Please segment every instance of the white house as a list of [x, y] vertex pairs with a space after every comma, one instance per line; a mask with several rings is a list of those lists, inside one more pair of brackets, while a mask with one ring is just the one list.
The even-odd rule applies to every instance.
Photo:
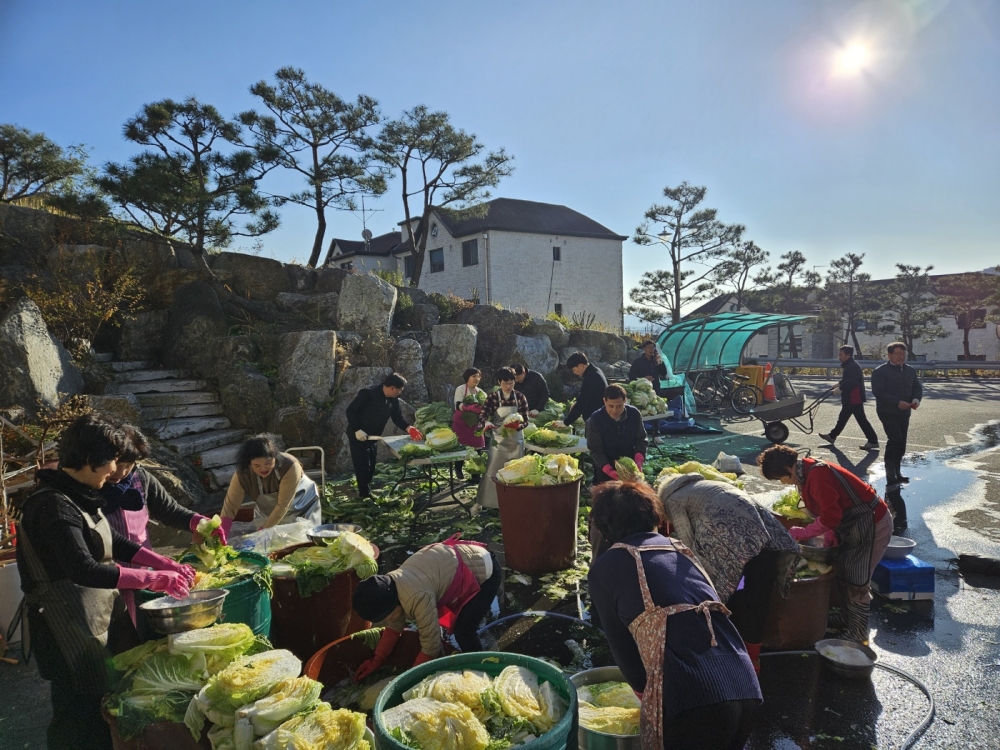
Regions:
[[[569, 318], [594, 316], [594, 321], [620, 330], [623, 325], [622, 244], [626, 239], [593, 220], [565, 206], [521, 200], [499, 198], [486, 203], [483, 216], [457, 220], [446, 211], [432, 214], [419, 288], [427, 292], [452, 293], [460, 297], [523, 311], [538, 318], [554, 312]], [[400, 271], [407, 280], [412, 272], [412, 249], [398, 231], [370, 239], [370, 243], [333, 240], [330, 265], [369, 271], [380, 268]]]

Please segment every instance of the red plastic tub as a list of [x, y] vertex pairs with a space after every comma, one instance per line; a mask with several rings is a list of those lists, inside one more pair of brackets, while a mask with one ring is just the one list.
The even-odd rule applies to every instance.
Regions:
[[102, 714], [111, 731], [113, 750], [212, 750], [207, 734], [207, 725], [199, 741], [195, 741], [186, 725], [178, 722], [162, 722], [149, 725], [137, 736], [127, 740], [123, 739], [118, 731], [117, 720], [102, 709]]
[[[326, 645], [310, 657], [304, 666], [304, 675], [320, 682], [327, 687], [332, 686], [353, 674], [362, 663], [374, 656], [374, 651], [366, 645], [363, 639], [346, 636]], [[399, 640], [385, 664], [392, 667], [410, 668], [421, 648], [418, 634], [411, 630], [404, 630]]]
[[506, 565], [518, 571], [529, 574], [541, 574], [567, 569], [574, 565], [577, 550], [578, 518], [581, 480], [575, 482], [548, 486], [532, 486], [508, 485], [497, 481], [494, 476], [497, 493]]

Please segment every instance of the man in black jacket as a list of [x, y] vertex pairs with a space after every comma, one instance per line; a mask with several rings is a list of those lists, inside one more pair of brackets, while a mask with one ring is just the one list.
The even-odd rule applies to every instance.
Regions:
[[608, 385], [607, 379], [603, 372], [595, 366], [590, 365], [588, 358], [583, 352], [575, 352], [568, 357], [566, 367], [575, 375], [582, 378], [580, 391], [573, 405], [563, 420], [555, 423], [556, 428], [571, 424], [582, 416], [586, 420], [596, 411], [603, 407], [604, 392]]
[[863, 371], [853, 357], [854, 351], [852, 346], [845, 345], [840, 348], [838, 354], [842, 369], [842, 378], [833, 390], [841, 393], [842, 408], [835, 427], [829, 433], [820, 433], [819, 437], [833, 445], [853, 415], [864, 434], [868, 442], [860, 447], [864, 450], [877, 450], [879, 446], [877, 435], [867, 418], [864, 409], [866, 398]]
[[544, 378], [539, 372], [527, 369], [523, 364], [516, 363], [509, 366], [515, 374], [515, 388], [524, 395], [527, 400], [529, 409], [529, 416], [535, 416], [544, 409], [550, 395], [548, 386]]
[[361, 390], [348, 407], [346, 413], [348, 424], [347, 433], [352, 461], [358, 484], [359, 497], [370, 497], [370, 484], [375, 472], [378, 441], [370, 438], [381, 435], [390, 417], [397, 427], [406, 431], [415, 442], [424, 438], [415, 427], [408, 425], [402, 416], [399, 405], [399, 397], [406, 384], [405, 378], [397, 373], [391, 373], [382, 383]]
[[586, 422], [586, 436], [588, 449], [595, 466], [593, 484], [597, 485], [607, 481], [619, 479], [614, 467], [614, 462], [622, 458], [633, 458], [641, 470], [643, 464], [648, 440], [640, 412], [634, 407], [626, 404], [627, 393], [620, 384], [606, 386], [603, 397], [603, 407], [592, 414]]
[[892, 342], [887, 347], [889, 361], [874, 370], [871, 385], [876, 400], [877, 414], [886, 433], [887, 443], [884, 459], [886, 472], [887, 490], [902, 483], [908, 482], [909, 478], [901, 475], [901, 462], [906, 450], [906, 444], [910, 413], [919, 407], [922, 396], [922, 387], [914, 369], [906, 364], [907, 348], [903, 342]]
[[645, 378], [651, 381], [657, 393], [661, 393], [660, 382], [667, 377], [666, 366], [663, 362], [653, 340], [647, 340], [642, 343], [643, 353], [632, 362], [628, 376], [629, 381]]

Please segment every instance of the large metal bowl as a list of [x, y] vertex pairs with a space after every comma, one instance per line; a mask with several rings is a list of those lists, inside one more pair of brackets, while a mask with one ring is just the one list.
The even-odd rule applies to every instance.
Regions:
[[883, 557], [890, 559], [903, 559], [912, 553], [916, 545], [915, 541], [908, 538], [896, 536], [892, 536], [889, 543], [884, 552]]
[[[642, 746], [641, 735], [615, 735], [598, 732], [578, 726], [578, 745], [581, 750], [641, 750]], [[578, 689], [587, 685], [605, 682], [624, 682], [625, 678], [617, 666], [595, 668], [577, 673], [570, 678], [573, 685]]]
[[191, 592], [187, 597], [181, 599], [165, 596], [141, 604], [140, 608], [145, 612], [151, 628], [162, 635], [168, 635], [207, 627], [215, 623], [221, 614], [224, 601], [229, 592], [224, 589], [211, 589]]
[[[854, 641], [838, 639], [825, 639], [816, 642], [814, 647], [827, 667], [836, 674], [851, 679], [869, 679], [879, 659], [877, 653], [870, 648]], [[838, 647], [855, 650], [867, 657], [868, 664], [863, 665], [859, 664], [847, 663], [829, 652], [830, 648]]]
[[829, 565], [834, 564], [838, 558], [840, 553], [840, 546], [836, 545], [828, 547], [817, 547], [808, 545], [800, 544], [800, 554], [806, 559], [811, 561]]
[[333, 523], [320, 525], [315, 527], [307, 533], [307, 537], [315, 544], [319, 546], [326, 546], [342, 533], [349, 532], [360, 534], [363, 528], [357, 524], [343, 523]]

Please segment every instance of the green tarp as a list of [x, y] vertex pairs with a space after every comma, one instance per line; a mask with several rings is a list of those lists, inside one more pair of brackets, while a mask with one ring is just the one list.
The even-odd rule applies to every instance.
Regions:
[[669, 327], [659, 336], [657, 343], [662, 355], [672, 366], [672, 371], [686, 373], [714, 368], [716, 366], [735, 367], [741, 364], [741, 354], [747, 342], [759, 333], [776, 326], [789, 326], [809, 319], [813, 316], [746, 313], [721, 313], [715, 315], [682, 321]]

